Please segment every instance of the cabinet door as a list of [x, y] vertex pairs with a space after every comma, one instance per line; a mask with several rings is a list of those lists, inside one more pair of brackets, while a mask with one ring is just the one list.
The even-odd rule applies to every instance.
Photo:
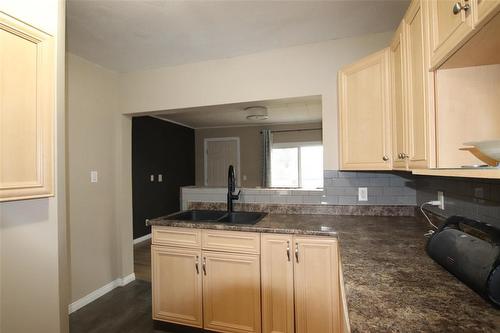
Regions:
[[405, 98], [406, 94], [404, 75], [404, 71], [405, 65], [404, 61], [405, 57], [404, 48], [405, 43], [404, 24], [404, 20], [397, 30], [390, 46], [391, 83], [391, 88], [392, 96], [391, 100], [392, 104], [392, 153], [393, 169], [407, 170], [407, 160], [403, 155], [407, 150], [407, 142], [406, 102]]
[[408, 104], [407, 115], [407, 134], [408, 142], [405, 156], [408, 160], [410, 169], [419, 168], [425, 168], [429, 167], [428, 118], [428, 112], [426, 98], [426, 92], [429, 73], [426, 69], [426, 57], [424, 47], [424, 29], [422, 11], [419, 1], [413, 1], [404, 19], [405, 32], [406, 38], [406, 60], [407, 65], [405, 82], [407, 83], [407, 89], [406, 91]]
[[320, 332], [325, 333], [340, 332], [339, 274], [337, 242], [335, 239], [325, 238], [294, 237], [295, 258], [294, 271], [295, 309], [295, 324], [297, 333], [315, 333]]
[[53, 128], [54, 106], [54, 74], [53, 37], [35, 29], [0, 12], [0, 201], [16, 200], [51, 196], [53, 192]]
[[202, 328], [202, 286], [201, 263], [201, 251], [197, 250], [164, 247], [162, 246], [152, 246], [152, 263], [153, 319]]
[[[440, 65], [463, 44], [472, 32], [471, 0], [430, 0], [429, 6], [430, 24], [431, 24], [432, 58], [431, 64], [434, 69]], [[457, 3], [464, 7], [469, 5], [469, 10], [461, 10], [455, 14], [453, 8]]]
[[486, 24], [488, 20], [492, 17], [498, 12], [500, 11], [500, 0], [474, 0], [474, 28], [479, 28]]
[[392, 168], [390, 155], [390, 148], [391, 136], [390, 131], [389, 70], [389, 47], [369, 56], [339, 71], [339, 103], [341, 154], [341, 169], [348, 170], [388, 170]]
[[293, 262], [292, 252], [293, 240], [291, 235], [262, 234], [261, 243], [261, 275], [262, 297], [262, 329], [264, 333], [294, 333], [294, 327]]
[[203, 251], [203, 298], [204, 328], [219, 332], [261, 332], [260, 292], [260, 264], [259, 255], [245, 254], [238, 254], [217, 252]]

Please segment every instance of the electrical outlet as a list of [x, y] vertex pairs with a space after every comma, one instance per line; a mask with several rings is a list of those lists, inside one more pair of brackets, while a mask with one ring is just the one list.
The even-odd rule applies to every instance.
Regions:
[[164, 175], [160, 174], [158, 176], [158, 182], [162, 182], [163, 180], [163, 176]]
[[150, 181], [153, 182], [154, 182], [155, 178], [155, 177], [152, 173], [150, 176]]
[[91, 171], [90, 174], [90, 179], [91, 183], [97, 183], [98, 181], [98, 172], [96, 171]]
[[358, 188], [358, 201], [368, 201], [368, 191], [366, 187], [362, 187]]
[[444, 194], [442, 191], [438, 191], [437, 196], [438, 196], [438, 200], [436, 200], [440, 202], [438, 207], [440, 208], [438, 209], [444, 210], [445, 208], [444, 199], [445, 201]]

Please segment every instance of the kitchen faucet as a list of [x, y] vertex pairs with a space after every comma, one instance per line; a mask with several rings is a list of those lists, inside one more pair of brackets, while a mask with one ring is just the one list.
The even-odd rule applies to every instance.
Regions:
[[235, 181], [234, 167], [230, 164], [228, 171], [228, 183], [227, 204], [227, 210], [230, 214], [233, 210], [233, 200], [238, 200], [241, 192], [241, 189], [237, 194], [233, 194], [236, 186]]

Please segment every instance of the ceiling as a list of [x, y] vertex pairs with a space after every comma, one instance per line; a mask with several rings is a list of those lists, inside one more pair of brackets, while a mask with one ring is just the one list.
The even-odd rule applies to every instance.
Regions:
[[67, 5], [67, 49], [71, 52], [110, 69], [123, 72], [162, 67], [213, 59], [233, 57], [267, 50], [386, 31], [394, 30], [410, 3], [406, 0], [285, 1], [198, 1], [68, 0]]
[[[309, 123], [322, 121], [322, 105], [320, 96], [303, 97], [239, 103], [172, 110], [167, 111], [163, 113], [155, 113], [153, 116], [166, 120], [193, 128], [233, 127], [238, 126], [252, 126], [256, 125]], [[266, 120], [257, 120], [251, 121], [246, 118], [249, 113], [243, 109], [252, 106], [266, 106], [269, 118]]]

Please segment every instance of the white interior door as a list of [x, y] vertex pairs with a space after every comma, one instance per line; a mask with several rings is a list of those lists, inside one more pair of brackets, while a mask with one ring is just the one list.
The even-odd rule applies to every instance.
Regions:
[[229, 166], [233, 165], [235, 169], [235, 173], [237, 184], [240, 184], [239, 178], [240, 172], [239, 162], [240, 158], [239, 147], [239, 138], [235, 137], [231, 137], [227, 138], [213, 138], [205, 139], [204, 146], [205, 144], [205, 186], [216, 187], [227, 186], [227, 175]]

